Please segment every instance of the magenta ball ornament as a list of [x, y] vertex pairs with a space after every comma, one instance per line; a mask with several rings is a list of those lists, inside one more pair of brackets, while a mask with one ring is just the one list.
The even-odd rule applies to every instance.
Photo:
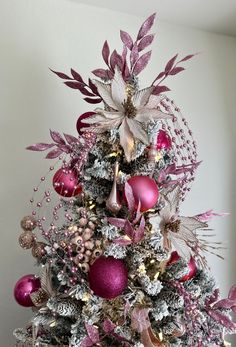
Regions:
[[[191, 279], [196, 276], [197, 270], [197, 266], [195, 261], [193, 257], [192, 256], [188, 262], [188, 273], [183, 276], [183, 277], [178, 280], [181, 282], [185, 282]], [[173, 252], [172, 252], [169, 260], [167, 264], [168, 265], [170, 265], [176, 263], [180, 258], [179, 254], [175, 251]]]
[[53, 186], [56, 192], [60, 195], [64, 197], [71, 197], [76, 196], [80, 194], [82, 190], [82, 186], [80, 184], [78, 180], [78, 175], [77, 171], [69, 168], [61, 168], [54, 174], [53, 179]]
[[82, 122], [83, 120], [88, 118], [95, 114], [95, 112], [87, 112], [79, 116], [78, 120], [77, 121], [76, 126], [77, 130], [80, 135], [83, 134], [83, 131], [81, 131], [82, 128], [86, 128], [90, 126], [90, 124], [87, 124]]
[[127, 181], [130, 186], [131, 186], [133, 193], [135, 201], [136, 207], [137, 208], [140, 200], [141, 206], [141, 210], [142, 212], [146, 211], [155, 206], [158, 200], [159, 192], [158, 187], [154, 179], [151, 178], [147, 176], [133, 176]]
[[170, 136], [163, 130], [158, 131], [157, 140], [156, 148], [159, 150], [166, 149], [164, 150], [169, 150], [171, 148], [172, 144]]
[[89, 275], [88, 274], [90, 288], [94, 293], [96, 295], [103, 298], [108, 299], [113, 299], [122, 294], [127, 286], [128, 280], [128, 273], [127, 269], [123, 260], [117, 259], [111, 256], [107, 257], [101, 256], [90, 266]]
[[33, 307], [34, 305], [30, 297], [31, 294], [38, 291], [41, 287], [40, 279], [34, 275], [33, 274], [29, 274], [24, 276], [18, 280], [15, 286], [14, 291], [14, 296], [17, 303], [22, 306], [27, 307]]

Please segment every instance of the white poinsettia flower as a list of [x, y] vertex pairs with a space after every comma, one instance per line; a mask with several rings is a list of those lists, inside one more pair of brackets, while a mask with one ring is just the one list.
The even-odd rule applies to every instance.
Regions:
[[111, 84], [106, 84], [96, 80], [93, 82], [96, 86], [104, 102], [108, 107], [109, 111], [99, 108], [95, 110], [96, 114], [95, 115], [83, 120], [84, 123], [92, 125], [88, 128], [84, 128], [83, 131], [91, 131], [97, 133], [101, 133], [114, 128], [119, 128], [120, 143], [124, 150], [127, 161], [133, 160], [132, 159], [134, 148], [136, 138], [148, 146], [149, 142], [148, 136], [144, 128], [143, 130], [142, 124], [152, 120], [173, 118], [171, 115], [164, 113], [156, 108], [161, 98], [154, 96], [150, 97], [154, 87], [150, 87], [134, 92], [132, 92], [124, 80], [120, 71], [116, 69], [114, 77]]
[[175, 186], [170, 188], [167, 192], [163, 197], [165, 202], [164, 208], [160, 211], [158, 215], [151, 216], [149, 219], [152, 226], [154, 230], [156, 229], [160, 230], [163, 237], [163, 248], [169, 252], [172, 250], [176, 250], [179, 255], [187, 260], [191, 257], [191, 254], [197, 253], [201, 249], [203, 245], [196, 235], [196, 230], [203, 229], [207, 227], [206, 223], [202, 222], [195, 217], [189, 217], [179, 216], [178, 211], [179, 200], [180, 194], [180, 185]]

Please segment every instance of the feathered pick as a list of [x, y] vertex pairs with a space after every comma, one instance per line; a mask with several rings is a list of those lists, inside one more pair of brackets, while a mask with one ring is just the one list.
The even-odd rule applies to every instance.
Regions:
[[163, 113], [158, 109], [149, 107], [148, 104], [149, 99], [152, 93], [153, 87], [149, 87], [138, 91], [130, 91], [122, 76], [122, 74], [118, 68], [116, 68], [114, 77], [110, 85], [95, 80], [94, 83], [105, 104], [109, 106], [109, 111], [98, 108], [95, 110], [96, 114], [95, 115], [83, 120], [84, 123], [92, 125], [88, 128], [83, 128], [82, 131], [90, 131], [97, 133], [101, 133], [114, 128], [119, 128], [120, 144], [124, 150], [125, 156], [128, 162], [132, 160], [134, 153], [135, 143], [137, 140], [142, 142], [147, 145], [149, 144], [148, 136], [143, 127], [148, 121], [160, 119], [168, 119], [172, 117], [170, 114]]
[[41, 288], [37, 291], [31, 294], [30, 296], [33, 303], [36, 307], [41, 307], [46, 304], [46, 303], [50, 297], [52, 297], [55, 293], [52, 286], [51, 277], [51, 271], [50, 266], [46, 265], [42, 270], [40, 278], [41, 286]]
[[179, 199], [181, 188], [179, 185], [176, 185], [167, 190], [166, 194], [163, 195], [163, 199], [165, 203], [165, 207], [156, 215], [150, 217], [150, 222], [153, 226], [154, 229], [160, 230], [163, 237], [163, 247], [170, 252], [173, 248], [177, 251], [180, 256], [189, 261], [191, 254], [199, 255], [198, 252], [201, 247], [201, 243], [196, 234], [196, 230], [206, 228], [207, 224], [199, 220], [195, 217], [189, 217], [179, 216], [178, 211]]

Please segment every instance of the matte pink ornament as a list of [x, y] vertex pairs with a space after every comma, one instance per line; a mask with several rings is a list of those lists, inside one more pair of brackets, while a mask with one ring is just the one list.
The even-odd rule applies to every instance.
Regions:
[[55, 174], [53, 178], [53, 186], [56, 192], [60, 195], [64, 197], [71, 197], [76, 196], [81, 193], [82, 189], [81, 185], [78, 181], [78, 175], [76, 170], [74, 170], [67, 168], [60, 168]]
[[101, 256], [90, 266], [89, 277], [89, 282], [91, 290], [98, 296], [107, 299], [111, 299], [115, 298], [123, 293], [123, 292], [127, 286], [128, 280], [128, 272], [126, 267], [124, 261], [110, 256], [109, 257]]
[[172, 145], [171, 139], [169, 135], [163, 130], [160, 130], [158, 133], [157, 138], [157, 142], [156, 146], [157, 150], [165, 149], [166, 150], [170, 149]]
[[157, 203], [159, 194], [158, 187], [154, 179], [153, 179], [148, 176], [133, 176], [127, 181], [130, 186], [131, 186], [133, 193], [135, 201], [135, 207], [137, 208], [140, 200], [141, 205], [141, 209], [139, 209], [143, 212], [154, 207]]
[[[191, 257], [188, 263], [188, 270], [189, 270], [187, 274], [185, 275], [180, 279], [179, 280], [180, 282], [184, 282], [189, 280], [193, 278], [196, 275], [197, 271], [197, 267], [195, 261], [193, 257]], [[179, 254], [175, 251], [173, 252], [172, 252], [169, 260], [167, 264], [168, 265], [170, 265], [176, 263], [180, 258]]]
[[30, 295], [33, 293], [38, 291], [41, 287], [40, 279], [35, 276], [36, 275], [30, 274], [24, 276], [18, 280], [15, 286], [14, 291], [14, 295], [15, 299], [19, 305], [26, 307], [33, 307], [34, 305], [31, 299]]
[[80, 135], [83, 134], [83, 131], [81, 131], [82, 128], [86, 128], [90, 126], [90, 124], [83, 123], [82, 120], [88, 118], [96, 113], [94, 112], [87, 112], [79, 116], [78, 120], [77, 121], [76, 127], [78, 132]]

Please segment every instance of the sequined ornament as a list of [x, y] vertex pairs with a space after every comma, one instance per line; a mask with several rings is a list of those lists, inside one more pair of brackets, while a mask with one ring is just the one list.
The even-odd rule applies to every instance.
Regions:
[[120, 197], [118, 192], [117, 189], [117, 180], [119, 169], [119, 164], [117, 161], [115, 164], [114, 172], [114, 176], [112, 189], [108, 198], [106, 202], [106, 206], [108, 209], [109, 210], [114, 213], [118, 213], [120, 210], [122, 206], [120, 201]]
[[25, 231], [32, 231], [36, 228], [37, 224], [37, 223], [34, 217], [29, 215], [30, 216], [26, 216], [22, 219], [20, 225], [21, 223], [21, 228]]
[[131, 187], [132, 188], [136, 206], [137, 208], [140, 200], [141, 206], [141, 211], [143, 212], [154, 207], [156, 204], [158, 200], [159, 194], [158, 188], [156, 182], [151, 178], [147, 176], [133, 176], [127, 181]]
[[27, 231], [23, 232], [19, 237], [19, 241], [18, 239], [20, 246], [24, 249], [28, 249], [32, 248], [35, 242], [35, 235], [30, 231]]
[[33, 247], [32, 250], [32, 256], [40, 260], [46, 253], [45, 248], [46, 244], [42, 242], [36, 242]]
[[112, 256], [107, 257], [101, 256], [91, 265], [89, 273], [89, 282], [91, 290], [98, 296], [107, 299], [113, 299], [122, 294], [127, 286], [128, 282], [128, 273], [127, 269], [123, 260], [113, 258]]
[[36, 275], [30, 274], [24, 276], [18, 280], [15, 286], [14, 291], [14, 295], [15, 299], [19, 305], [26, 307], [30, 307], [34, 306], [34, 305], [31, 299], [30, 295], [35, 292], [38, 291], [41, 286], [40, 279], [35, 276]]

